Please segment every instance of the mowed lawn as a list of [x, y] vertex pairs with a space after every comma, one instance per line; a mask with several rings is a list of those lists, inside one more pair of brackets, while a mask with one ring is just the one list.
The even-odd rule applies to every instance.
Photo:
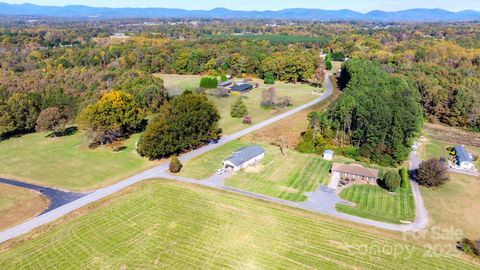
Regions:
[[122, 179], [150, 167], [154, 164], [139, 156], [133, 148], [140, 135], [134, 135], [125, 142], [126, 149], [116, 153], [109, 147], [104, 147], [96, 149], [88, 149], [87, 138], [78, 132], [74, 135], [56, 138], [46, 138], [47, 133], [40, 133], [30, 134], [0, 142], [0, 177], [32, 182], [43, 185], [52, 186], [72, 190], [88, 190], [100, 187]]
[[[332, 163], [314, 155], [302, 154], [292, 150], [286, 150], [285, 155], [281, 155], [279, 147], [266, 144], [258, 144], [265, 149], [265, 157], [255, 166], [247, 168], [235, 173], [225, 180], [225, 185], [240, 189], [283, 199], [294, 201], [303, 201], [308, 198], [302, 193], [315, 191], [319, 184], [327, 185], [330, 179], [329, 172]], [[255, 141], [241, 140], [236, 140], [202, 155], [186, 162], [179, 175], [200, 180], [207, 178], [213, 175], [215, 171], [223, 166], [222, 162], [234, 152], [240, 148], [249, 145], [256, 145]]]
[[38, 193], [25, 189], [4, 184], [0, 184], [0, 231], [9, 228], [37, 215], [47, 208], [48, 204], [47, 199], [43, 197]]
[[[277, 90], [277, 96], [288, 96], [292, 98], [293, 105], [287, 109], [291, 109], [306, 103], [314, 99], [320, 97], [312, 92], [318, 93], [323, 92], [323, 89], [314, 87], [307, 84], [294, 84], [278, 82], [273, 85], [265, 85], [261, 80], [254, 80], [260, 84], [259, 88], [251, 90], [250, 93], [246, 94], [243, 100], [248, 110], [249, 115], [252, 119], [253, 124], [261, 122], [283, 112], [279, 110], [266, 109], [260, 106], [261, 98], [261, 91], [269, 87], [275, 87]], [[219, 98], [209, 95], [209, 99], [214, 102], [221, 116], [221, 120], [219, 121], [219, 125], [223, 130], [224, 134], [231, 134], [247, 127], [243, 125], [241, 119], [231, 117], [230, 113], [232, 104], [237, 101], [239, 95], [231, 95], [227, 97], [223, 97]], [[201, 76], [195, 75], [185, 75], [155, 74], [164, 80], [164, 86], [168, 89], [170, 94], [176, 95], [181, 93], [185, 90], [194, 90], [198, 88]]]
[[329, 172], [332, 162], [326, 161], [319, 157], [312, 155], [301, 154], [295, 151], [286, 150], [285, 155], [282, 156], [278, 147], [267, 145], [262, 145], [265, 150], [265, 158], [261, 160], [257, 166], [241, 170], [225, 180], [225, 185], [252, 192], [297, 202], [305, 201], [308, 197], [304, 195], [304, 192], [314, 192], [320, 184], [327, 185], [330, 179]]
[[[458, 258], [447, 256], [433, 257], [425, 256], [426, 250], [402, 241], [389, 238], [383, 233], [367, 232], [323, 216], [224, 192], [187, 184], [152, 180], [129, 189], [91, 207], [92, 211], [76, 213], [50, 226], [44, 232], [27, 235], [16, 243], [10, 243], [0, 246], [0, 269], [294, 269], [476, 269], [473, 265]], [[403, 247], [403, 252], [393, 252], [393, 247]], [[414, 252], [409, 256], [407, 249]]]
[[355, 207], [338, 204], [336, 208], [341, 212], [366, 218], [376, 220], [392, 223], [402, 223], [402, 221], [413, 221], [415, 217], [415, 206], [411, 189], [399, 189], [393, 194], [386, 191], [378, 186], [370, 185], [364, 185], [356, 184], [341, 190], [340, 197], [356, 204]]

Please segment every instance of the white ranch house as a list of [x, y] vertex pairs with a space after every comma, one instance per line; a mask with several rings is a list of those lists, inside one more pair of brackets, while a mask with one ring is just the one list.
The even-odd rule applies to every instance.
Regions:
[[224, 169], [231, 169], [234, 171], [238, 171], [246, 167], [257, 164], [264, 156], [264, 149], [259, 146], [248, 146], [240, 149], [233, 153], [230, 157], [223, 161]]

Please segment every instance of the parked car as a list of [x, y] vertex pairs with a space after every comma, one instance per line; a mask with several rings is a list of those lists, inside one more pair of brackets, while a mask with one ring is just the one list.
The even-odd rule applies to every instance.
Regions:
[[216, 171], [217, 175], [221, 175], [227, 170], [224, 168], [220, 168], [222, 169], [219, 169]]

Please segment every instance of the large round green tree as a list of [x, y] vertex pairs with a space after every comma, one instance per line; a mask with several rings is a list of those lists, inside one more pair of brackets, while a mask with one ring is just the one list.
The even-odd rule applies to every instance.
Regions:
[[214, 104], [203, 95], [189, 93], [176, 97], [171, 101], [165, 103], [161, 108], [158, 116], [149, 123], [138, 145], [138, 152], [141, 154], [150, 158], [159, 158], [179, 153], [185, 150], [197, 147], [212, 139], [216, 139], [220, 134], [218, 127], [218, 122], [220, 116]]

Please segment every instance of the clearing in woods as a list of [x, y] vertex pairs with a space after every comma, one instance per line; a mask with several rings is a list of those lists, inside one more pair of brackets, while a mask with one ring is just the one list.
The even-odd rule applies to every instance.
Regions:
[[[44, 228], [1, 246], [0, 269], [65, 269], [69, 268], [108, 269], [154, 268], [171, 269], [199, 268], [204, 269], [340, 269], [476, 269], [472, 263], [450, 255], [430, 257], [425, 255], [431, 253], [425, 249], [400, 240], [400, 236], [387, 232], [370, 231], [365, 227], [346, 223], [321, 215], [194, 185], [160, 180], [152, 180], [134, 186], [90, 206], [88, 211], [80, 210]], [[393, 247], [402, 247], [404, 252], [388, 252]], [[371, 252], [364, 247], [376, 247]]]

